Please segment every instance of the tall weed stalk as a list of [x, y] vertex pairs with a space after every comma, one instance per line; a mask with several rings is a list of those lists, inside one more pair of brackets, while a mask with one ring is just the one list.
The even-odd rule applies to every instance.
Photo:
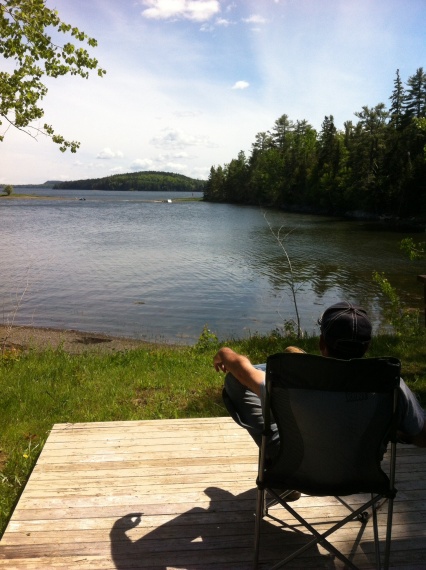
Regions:
[[[272, 234], [275, 238], [279, 246], [283, 252], [289, 269], [290, 279], [290, 289], [294, 307], [296, 316], [297, 333], [296, 334], [299, 340], [303, 335], [301, 327], [297, 299], [297, 290], [295, 278], [292, 263], [285, 246], [285, 239], [291, 234], [293, 230], [288, 231], [283, 237], [281, 234], [284, 229], [282, 225], [276, 233], [267, 217], [265, 212], [263, 212], [264, 218]], [[285, 326], [286, 330], [292, 328], [290, 323], [286, 322]]]

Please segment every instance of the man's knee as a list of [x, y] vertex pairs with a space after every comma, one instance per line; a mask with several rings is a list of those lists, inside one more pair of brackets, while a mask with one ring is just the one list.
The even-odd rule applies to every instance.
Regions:
[[239, 382], [237, 378], [230, 373], [227, 373], [224, 380], [224, 388], [223, 392], [225, 397], [232, 402], [233, 406], [240, 410], [242, 406], [247, 405], [247, 398], [249, 401], [251, 396], [254, 396], [246, 387]]
[[232, 374], [228, 372], [225, 376], [224, 381], [224, 387], [228, 395], [232, 398], [232, 395], [235, 394], [241, 393], [243, 387], [236, 377], [232, 375]]

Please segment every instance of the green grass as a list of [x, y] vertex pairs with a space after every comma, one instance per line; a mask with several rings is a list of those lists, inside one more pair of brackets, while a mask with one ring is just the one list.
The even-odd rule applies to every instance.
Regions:
[[191, 196], [193, 197], [179, 198], [174, 198], [173, 201], [176, 202], [190, 202], [203, 201], [203, 198], [201, 197], [195, 197]]
[[[227, 414], [221, 399], [223, 375], [215, 372], [212, 363], [213, 356], [219, 346], [214, 338], [205, 334], [196, 347], [181, 347], [159, 346], [113, 354], [93, 354], [71, 355], [61, 350], [30, 351], [24, 354], [0, 352], [0, 524], [1, 536], [16, 502], [54, 423], [222, 416]], [[403, 364], [402, 376], [418, 395], [422, 403], [426, 405], [426, 360], [425, 335], [422, 331], [417, 336], [404, 340], [395, 336], [378, 336], [372, 344], [369, 356], [390, 355], [399, 357]], [[318, 353], [318, 338], [306, 338], [300, 341], [277, 334], [262, 336], [253, 335], [250, 339], [229, 341], [227, 345], [250, 357], [253, 362], [265, 362], [267, 355], [280, 351], [289, 344], [297, 345], [311, 353]]]

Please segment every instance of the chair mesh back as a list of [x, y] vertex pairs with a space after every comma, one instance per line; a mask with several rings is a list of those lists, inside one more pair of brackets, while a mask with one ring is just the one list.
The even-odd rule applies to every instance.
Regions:
[[300, 354], [285, 354], [269, 357], [267, 371], [267, 399], [280, 433], [280, 452], [265, 471], [265, 483], [271, 487], [296, 489], [309, 494], [322, 495], [342, 495], [360, 492], [377, 492], [383, 494], [389, 493], [389, 479], [382, 470], [380, 464], [391, 429], [394, 425], [394, 392], [399, 383], [399, 362], [394, 359], [360, 359], [345, 361]]

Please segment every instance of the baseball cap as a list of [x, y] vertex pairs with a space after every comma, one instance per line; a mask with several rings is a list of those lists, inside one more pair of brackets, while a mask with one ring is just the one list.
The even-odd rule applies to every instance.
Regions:
[[326, 345], [333, 349], [347, 353], [363, 353], [366, 349], [371, 339], [372, 326], [365, 310], [361, 307], [345, 301], [334, 304], [329, 307], [323, 314], [318, 321]]

